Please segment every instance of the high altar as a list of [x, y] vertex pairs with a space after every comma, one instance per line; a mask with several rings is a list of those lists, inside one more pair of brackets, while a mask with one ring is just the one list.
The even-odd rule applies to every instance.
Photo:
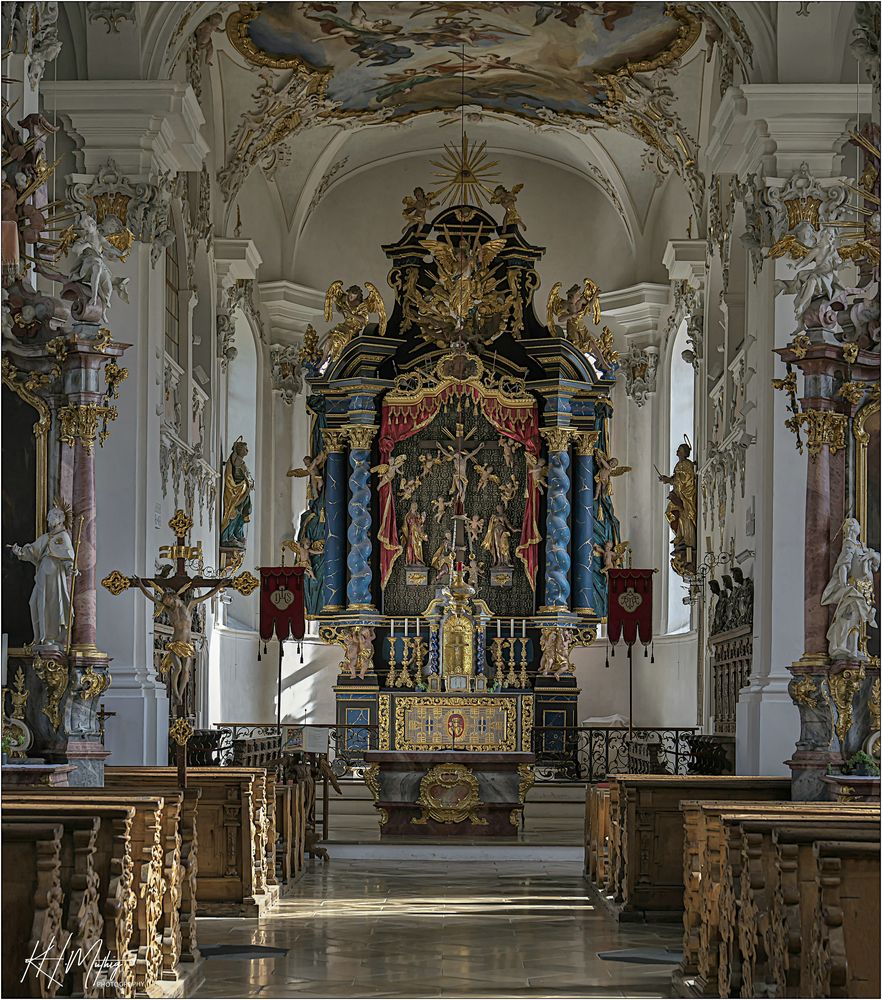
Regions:
[[[607, 602], [605, 570], [623, 547], [610, 495], [609, 427], [616, 362], [608, 329], [592, 336], [586, 324], [600, 321], [599, 290], [589, 279], [562, 294], [557, 282], [548, 297], [543, 323], [533, 308], [542, 249], [525, 241], [514, 190], [482, 183], [478, 157], [450, 148], [451, 178], [438, 194], [418, 188], [404, 200], [406, 227], [401, 240], [384, 246], [396, 302], [388, 320], [377, 288], [333, 283], [326, 297], [326, 321], [341, 314], [319, 351], [319, 335], [309, 330], [303, 356], [310, 376], [311, 452], [299, 473], [310, 478], [296, 546], [307, 572], [307, 610], [325, 641], [339, 643], [344, 651], [335, 697], [349, 757], [364, 752], [365, 780], [373, 792], [383, 834], [517, 834], [537, 748], [562, 743], [562, 727], [576, 724], [578, 689], [568, 659], [572, 646], [593, 642]], [[490, 212], [497, 204], [505, 211], [500, 222]]]

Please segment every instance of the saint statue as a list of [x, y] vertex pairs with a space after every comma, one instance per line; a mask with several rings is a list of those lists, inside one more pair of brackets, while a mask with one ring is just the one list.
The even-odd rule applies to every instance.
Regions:
[[223, 483], [223, 503], [220, 544], [221, 548], [231, 548], [244, 549], [246, 544], [246, 524], [250, 521], [252, 506], [250, 495], [255, 485], [244, 460], [249, 451], [246, 442], [240, 437], [234, 444], [224, 468]]
[[494, 567], [512, 568], [510, 538], [514, 529], [507, 517], [504, 506], [500, 503], [496, 507], [495, 513], [489, 517], [486, 535], [480, 547], [491, 554], [491, 560]]
[[454, 553], [452, 535], [451, 530], [446, 530], [442, 540], [432, 556], [431, 563], [431, 567], [436, 570], [437, 575], [435, 579], [439, 582], [443, 579], [451, 575], [454, 558]]
[[11, 548], [12, 554], [21, 560], [33, 563], [36, 568], [34, 586], [29, 603], [33, 629], [34, 642], [38, 645], [65, 647], [71, 612], [70, 578], [74, 570], [74, 551], [66, 520], [66, 513], [58, 507], [53, 507], [47, 514], [47, 532], [31, 543], [23, 545], [13, 544]]
[[405, 516], [402, 528], [402, 534], [405, 544], [405, 563], [409, 566], [424, 566], [423, 545], [428, 538], [425, 528], [426, 514], [420, 511], [416, 501], [412, 501], [408, 512]]
[[860, 647], [862, 627], [877, 627], [874, 602], [874, 573], [880, 569], [880, 553], [866, 546], [860, 539], [860, 524], [855, 518], [847, 518], [842, 527], [843, 539], [842, 549], [834, 567], [833, 574], [821, 597], [821, 605], [835, 605], [832, 622], [827, 632], [829, 656], [834, 660], [865, 661], [869, 658]]
[[697, 480], [694, 462], [690, 460], [691, 447], [686, 438], [677, 450], [677, 461], [671, 477], [658, 473], [659, 481], [671, 486], [666, 511], [666, 515], [674, 535], [671, 565], [675, 572], [682, 577], [696, 572], [697, 511]]

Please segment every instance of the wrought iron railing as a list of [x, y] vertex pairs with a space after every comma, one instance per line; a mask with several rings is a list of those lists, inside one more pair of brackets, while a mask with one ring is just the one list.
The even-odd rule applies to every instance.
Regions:
[[379, 727], [375, 724], [358, 724], [352, 725], [309, 723], [260, 724], [233, 722], [215, 723], [215, 730], [223, 734], [222, 741], [228, 752], [219, 760], [223, 765], [233, 761], [233, 749], [237, 741], [247, 739], [257, 739], [281, 735], [281, 754], [307, 750], [312, 743], [307, 734], [309, 730], [314, 737], [319, 731], [327, 731], [328, 741], [327, 758], [336, 777], [358, 777], [364, 768], [363, 757], [365, 751], [377, 749], [379, 745]]
[[630, 730], [626, 727], [561, 727], [541, 726], [533, 729], [533, 751], [536, 755], [536, 781], [577, 781], [589, 783], [601, 781], [609, 775], [627, 773], [654, 773], [687, 774], [690, 758], [689, 737], [696, 732], [696, 728], [635, 728]]
[[[629, 729], [625, 727], [563, 727], [543, 726], [533, 728], [532, 747], [536, 757], [536, 779], [543, 782], [562, 781], [596, 782], [616, 773], [657, 773], [688, 774], [691, 755], [690, 738], [698, 729], [657, 727]], [[296, 752], [311, 744], [305, 731], [326, 731], [328, 738], [328, 761], [336, 777], [360, 777], [364, 767], [363, 752], [379, 748], [379, 727], [375, 724], [346, 725], [310, 723], [257, 724], [253, 723], [223, 722], [215, 725], [216, 739], [206, 739], [206, 751], [212, 755], [212, 763], [229, 764], [234, 762], [234, 749], [236, 741], [281, 736], [281, 754]]]

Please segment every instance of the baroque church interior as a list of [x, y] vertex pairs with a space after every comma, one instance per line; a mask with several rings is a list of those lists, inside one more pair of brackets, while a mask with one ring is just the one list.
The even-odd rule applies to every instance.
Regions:
[[880, 993], [880, 512], [880, 5], [872, 2], [110, 3], [3, 3], [2, 352], [2, 995], [10, 997], [878, 997]]

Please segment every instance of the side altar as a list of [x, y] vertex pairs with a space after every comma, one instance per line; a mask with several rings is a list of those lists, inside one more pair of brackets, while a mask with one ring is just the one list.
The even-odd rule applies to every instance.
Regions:
[[[599, 289], [589, 278], [562, 293], [560, 281], [552, 286], [541, 320], [536, 314], [537, 262], [545, 251], [525, 241], [515, 199], [521, 187], [487, 186], [480, 151], [448, 147], [450, 171], [438, 193], [418, 188], [404, 200], [406, 225], [401, 239], [382, 248], [392, 264], [388, 279], [396, 300], [388, 317], [378, 288], [333, 282], [326, 296], [325, 319], [342, 318], [323, 338], [309, 328], [301, 355], [310, 386], [311, 452], [291, 475], [308, 476], [307, 505], [291, 546], [305, 570], [306, 612], [324, 640], [343, 649], [335, 696], [348, 759], [363, 758], [385, 834], [444, 828], [452, 834], [475, 825], [456, 808], [444, 819], [420, 817], [429, 785], [447, 788], [443, 801], [471, 800], [472, 778], [477, 802], [507, 804], [507, 832], [516, 833], [527, 777], [536, 750], [563, 740], [562, 728], [576, 725], [579, 689], [569, 660], [573, 646], [591, 644], [607, 610], [607, 569], [617, 564], [626, 548], [613, 507], [611, 480], [626, 471], [610, 454], [609, 436], [617, 361], [609, 329], [589, 332], [600, 320]], [[407, 804], [409, 816], [394, 818], [387, 803]], [[490, 213], [494, 205], [503, 208], [501, 222]]]

